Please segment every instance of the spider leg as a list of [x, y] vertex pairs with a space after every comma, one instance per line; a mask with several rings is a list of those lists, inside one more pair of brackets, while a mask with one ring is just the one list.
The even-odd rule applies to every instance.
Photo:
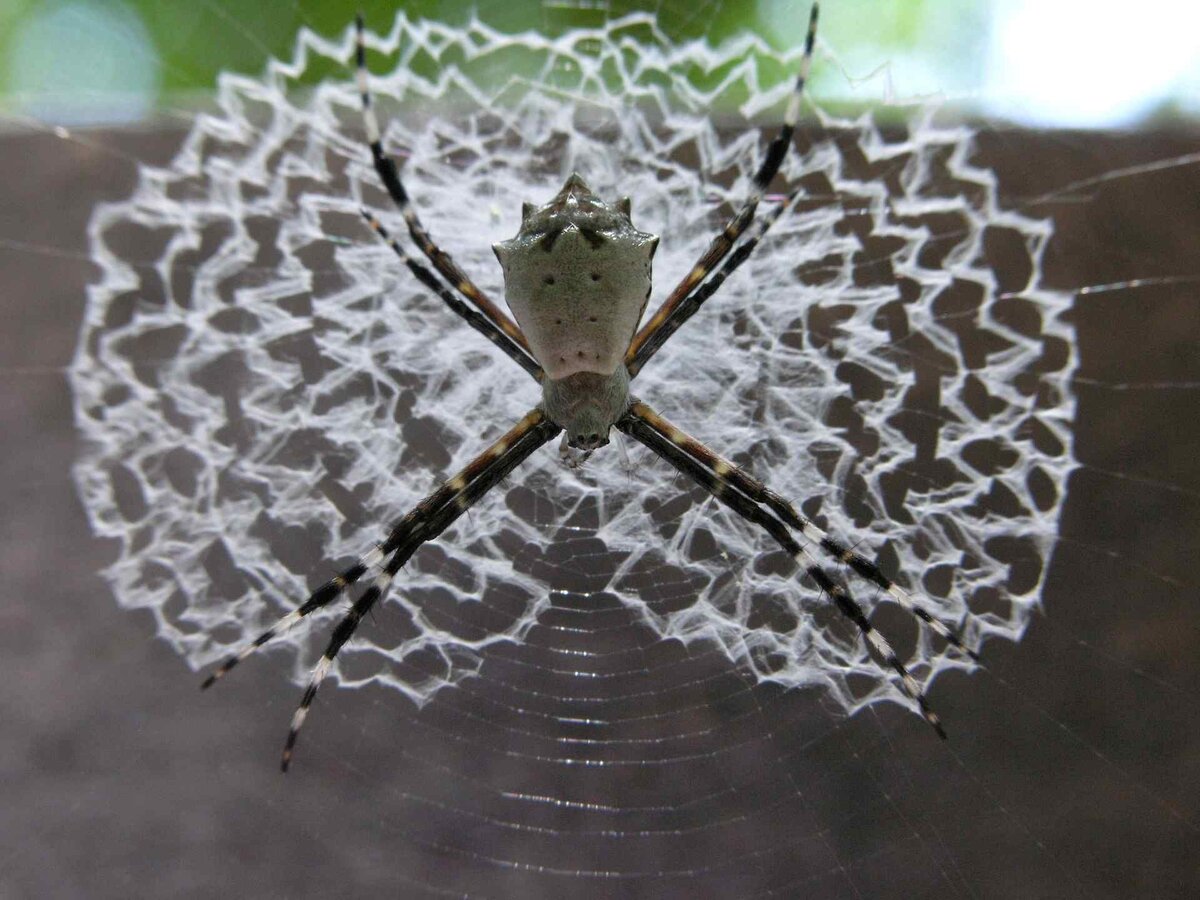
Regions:
[[[438, 536], [456, 519], [535, 450], [555, 436], [560, 429], [545, 418], [540, 409], [535, 409], [525, 416], [510, 430], [401, 518], [383, 541], [353, 564], [316, 589], [304, 603], [279, 619], [276, 623], [228, 659], [205, 679], [201, 686], [205, 690], [271, 639], [283, 633], [309, 614], [328, 605], [386, 559], [386, 566], [355, 604], [347, 618], [360, 609], [355, 625], [381, 595], [396, 572], [421, 544]], [[341, 631], [334, 631], [334, 638], [318, 666], [310, 683], [313, 694], [326, 673], [322, 668], [326, 656], [330, 661], [353, 631], [351, 627], [345, 639], [333, 646]], [[301, 704], [305, 710], [313, 697], [306, 693], [307, 702]]]
[[302, 605], [282, 617], [268, 629], [228, 659], [208, 676], [200, 687], [205, 690], [225, 675], [239, 663], [276, 636], [283, 634], [303, 618], [329, 604], [351, 587], [367, 572], [377, 567], [400, 547], [408, 536], [426, 519], [457, 496], [468, 485], [489, 475], [492, 466], [503, 462], [506, 453], [516, 452], [516, 443], [533, 428], [544, 428], [547, 424], [540, 410], [536, 409], [525, 416], [512, 429], [474, 459], [459, 473], [445, 482], [397, 522], [382, 543], [373, 548], [356, 562], [316, 589]]
[[864, 639], [899, 676], [903, 692], [916, 703], [925, 719], [942, 739], [947, 737], [938, 715], [931, 709], [919, 684], [900, 660], [888, 641], [874, 627], [846, 588], [829, 576], [813, 558], [794, 538], [785, 523], [773, 510], [765, 508], [737, 487], [733, 479], [707, 467], [688, 451], [689, 443], [700, 444], [672, 426], [670, 432], [663, 434], [637, 413], [649, 409], [639, 402], [618, 422], [616, 427], [649, 448], [656, 454], [709, 492], [713, 497], [748, 521], [764, 529], [805, 571], [833, 601], [843, 615], [855, 624]]
[[281, 617], [265, 631], [210, 673], [201, 684], [201, 690], [206, 690], [254, 652], [274, 638], [285, 633], [301, 620], [316, 611], [326, 606], [359, 580], [369, 570], [376, 567], [383, 561], [384, 555], [381, 545], [377, 545], [354, 564], [336, 575], [315, 590], [303, 604]]
[[696, 313], [706, 300], [716, 292], [730, 275], [752, 254], [768, 230], [795, 201], [801, 191], [797, 190], [792, 192], [760, 221], [754, 233], [738, 246], [713, 277], [683, 298], [675, 308], [662, 320], [657, 329], [650, 333], [632, 355], [626, 355], [626, 366], [631, 378], [637, 374], [648, 359], [652, 357], [679, 328]]
[[474, 328], [503, 350], [536, 380], [541, 380], [543, 371], [536, 361], [488, 318], [470, 307], [453, 294], [431, 271], [405, 252], [374, 215], [364, 209], [361, 213], [372, 229], [386, 242], [415, 277], [433, 291], [456, 313], [464, 319]]
[[531, 357], [532, 352], [524, 335], [518, 326], [478, 288], [446, 252], [436, 245], [423, 225], [406, 191], [395, 163], [384, 151], [379, 125], [373, 107], [368, 85], [364, 23], [360, 12], [356, 17], [356, 43], [357, 85], [361, 98], [365, 130], [375, 168], [384, 186], [403, 216], [412, 239], [446, 281], [478, 308], [481, 313], [512, 342]]
[[627, 366], [631, 366], [644, 345], [672, 314], [688, 295], [728, 254], [737, 240], [754, 220], [756, 209], [787, 153], [799, 118], [801, 100], [811, 63], [819, 12], [818, 3], [814, 0], [811, 10], [804, 53], [779, 134], [771, 143], [754, 179], [752, 192], [741, 208], [713, 240], [694, 266], [632, 340], [625, 357]]
[[[553, 438], [561, 429], [544, 418], [539, 408], [535, 409], [514, 428], [435, 493], [419, 504], [408, 516], [415, 516], [414, 525], [398, 545], [383, 570], [363, 593], [333, 631], [329, 644], [315, 667], [292, 720], [281, 760], [281, 770], [287, 772], [298, 735], [317, 692], [341, 648], [352, 636], [361, 620], [385, 594], [396, 573], [421, 545], [437, 537], [535, 450]], [[474, 466], [479, 471], [473, 476], [468, 474]], [[440, 503], [434, 503], [440, 494], [443, 498]]]
[[641, 401], [634, 401], [627, 414], [639, 419], [661, 436], [683, 450], [716, 476], [728, 482], [739, 491], [756, 502], [764, 505], [785, 523], [816, 543], [831, 557], [847, 565], [860, 576], [886, 591], [907, 611], [958, 650], [976, 661], [979, 655], [966, 646], [959, 635], [914, 602], [910, 594], [885, 576], [876, 564], [831, 536], [797, 511], [791, 503], [744, 470], [719, 455], [698, 440], [682, 431]]

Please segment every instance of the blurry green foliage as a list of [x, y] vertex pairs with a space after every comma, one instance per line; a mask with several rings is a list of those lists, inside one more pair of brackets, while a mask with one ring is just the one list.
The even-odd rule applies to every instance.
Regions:
[[[3, 0], [0, 4], [0, 61], [9, 60], [26, 24], [54, 8], [80, 1], [111, 8], [120, 5], [140, 18], [159, 61], [159, 102], [175, 105], [181, 95], [212, 89], [220, 71], [258, 73], [268, 56], [290, 57], [296, 34], [303, 26], [332, 37], [348, 28], [360, 8], [372, 30], [386, 31], [401, 7], [410, 18], [430, 18], [456, 25], [474, 16], [497, 29], [510, 32], [533, 30], [553, 35], [581, 27], [595, 26], [634, 11], [655, 13], [659, 29], [674, 41], [703, 38], [715, 44], [751, 32], [779, 50], [802, 42], [809, 6], [808, 0], [658, 0], [652, 3], [617, 0], [413, 0], [399, 4], [391, 0], [152, 0]], [[845, 74], [821, 66], [814, 75], [817, 94], [826, 81], [845, 94], [847, 76], [867, 75], [885, 62], [928, 46], [947, 47], [953, 63], [966, 73], [979, 64], [978, 40], [985, 30], [985, 3], [968, 0], [907, 0], [888, 4], [879, 0], [826, 0], [821, 26], [822, 39], [837, 49]], [[17, 90], [10, 71], [0, 62], [0, 91], [7, 94]], [[767, 83], [790, 75], [766, 64], [760, 73]], [[342, 77], [344, 73], [312, 70], [307, 78]], [[27, 74], [19, 90], [31, 92]], [[940, 67], [936, 85], [948, 81]], [[513, 59], [511, 72], [520, 70], [519, 61]]]

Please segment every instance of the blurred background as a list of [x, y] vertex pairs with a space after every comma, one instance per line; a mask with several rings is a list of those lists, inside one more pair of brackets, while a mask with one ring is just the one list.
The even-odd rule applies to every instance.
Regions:
[[[989, 643], [981, 671], [937, 680], [931, 700], [953, 727], [944, 745], [910, 712], [886, 705], [846, 719], [812, 693], [761, 686], [719, 657], [647, 640], [646, 630], [612, 599], [555, 607], [530, 642], [489, 660], [488, 675], [419, 709], [392, 690], [327, 690], [297, 770], [283, 778], [275, 768], [282, 730], [296, 703], [289, 660], [268, 656], [218, 694], [199, 695], [196, 676], [155, 634], [150, 614], [119, 609], [99, 573], [115, 550], [92, 536], [69, 473], [79, 451], [67, 379], [89, 288], [97, 279], [85, 229], [96, 203], [128, 197], [141, 165], [168, 164], [221, 72], [261, 73], [268, 57], [290, 57], [299, 28], [340, 36], [360, 7], [375, 31], [393, 22], [396, 2], [177, 0], [3, 0], [0, 4], [0, 435], [0, 567], [7, 588], [0, 609], [0, 780], [0, 896], [9, 897], [249, 896], [748, 897], [1192, 898], [1200, 895], [1200, 720], [1194, 703], [1200, 678], [1200, 418], [1195, 414], [1200, 383], [1200, 6], [1172, 0], [1100, 3], [1083, 0], [825, 0], [814, 92], [823, 106], [901, 119], [921, 99], [936, 99], [978, 131], [975, 161], [995, 171], [1002, 203], [1055, 222], [1042, 270], [1046, 285], [1073, 295], [1077, 348], [1075, 459], [1040, 612], [1019, 644]], [[408, 16], [559, 34], [642, 10], [671, 38], [722, 41], [754, 33], [773, 48], [800, 42], [809, 4], [784, 0], [405, 2]], [[576, 736], [606, 689], [628, 720], [664, 727], [589, 745]], [[635, 752], [656, 764], [627, 765]]]
[[[913, 0], [903, 3], [845, 0], [829, 4], [821, 39], [837, 50], [843, 73], [819, 66], [813, 91], [827, 103], [877, 100], [881, 84], [892, 100], [941, 99], [962, 113], [1026, 125], [1088, 128], [1137, 127], [1189, 120], [1200, 113], [1200, 7], [1171, 0], [1145, 0], [1134, 5], [1073, 0]], [[114, 124], [140, 121], [153, 114], [203, 104], [220, 71], [258, 73], [266, 56], [287, 58], [301, 26], [332, 36], [346, 28], [357, 8], [377, 30], [390, 23], [399, 4], [374, 0], [325, 2], [270, 0], [250, 5], [224, 0], [185, 3], [143, 0], [6, 0], [0, 9], [0, 111], [63, 124]], [[502, 31], [536, 30], [549, 34], [595, 25], [633, 11], [655, 11], [660, 29], [673, 41], [702, 37], [713, 43], [754, 32], [779, 50], [802, 41], [808, 3], [779, 0], [635, 3], [628, 0], [549, 0], [542, 2], [420, 0], [399, 5], [410, 15], [459, 25], [472, 17]], [[860, 96], [858, 81], [870, 81], [870, 96]], [[326, 74], [318, 71], [306, 75], [313, 82]]]

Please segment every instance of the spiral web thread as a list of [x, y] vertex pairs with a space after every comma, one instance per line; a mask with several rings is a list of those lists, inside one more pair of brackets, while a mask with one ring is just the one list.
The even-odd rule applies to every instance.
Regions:
[[[143, 169], [132, 198], [96, 209], [89, 232], [102, 279], [91, 291], [72, 378], [85, 449], [75, 475], [96, 532], [119, 541], [119, 557], [106, 574], [121, 605], [152, 611], [160, 634], [196, 668], [226, 656], [300, 601], [338, 566], [366, 552], [390, 523], [538, 402], [538, 389], [518, 367], [441, 306], [360, 223], [360, 203], [403, 232], [370, 167], [350, 72], [350, 30], [333, 41], [302, 32], [292, 62], [272, 62], [261, 79], [228, 75], [220, 80], [217, 113], [199, 116], [170, 166]], [[937, 124], [928, 109], [886, 134], [868, 116], [844, 122], [806, 105], [808, 122], [778, 181], [806, 191], [756, 254], [638, 376], [634, 392], [870, 556], [976, 647], [995, 636], [1018, 640], [1037, 600], [1070, 470], [1071, 376], [1078, 360], [1063, 314], [1070, 298], [1040, 287], [1041, 256], [1051, 225], [999, 207], [992, 173], [974, 164], [971, 129]], [[789, 85], [761, 86], [760, 70], [794, 68], [800, 50], [780, 55], [752, 38], [714, 49], [700, 43], [672, 46], [644, 14], [555, 38], [407, 20], [402, 14], [388, 35], [371, 38], [373, 83], [389, 149], [402, 155], [406, 182], [430, 232], [493, 298], [504, 292], [490, 245], [517, 232], [522, 200], [544, 202], [573, 170], [605, 199], [631, 195], [636, 226], [661, 235], [652, 305], [684, 274], [747, 188], [763, 143], [756, 124], [778, 120]], [[419, 702], [476, 670], [486, 645], [522, 638], [559, 593], [615, 595], [661, 637], [713, 642], [738, 666], [786, 685], [819, 684], [847, 712], [881, 699], [908, 702], [816, 589], [759, 533], [676, 478], [642, 447], [603, 451], [573, 472], [547, 447], [401, 571], [386, 605], [402, 611], [401, 637], [386, 642], [365, 622], [333, 671], [342, 684], [389, 683]], [[895, 601], [841, 569], [855, 596], [887, 621], [909, 667], [925, 682], [944, 669], [972, 665], [887, 608]], [[271, 644], [290, 647], [301, 679], [328, 636], [327, 614]], [[313, 91], [296, 90], [294, 80], [313, 67], [334, 73]], [[709, 111], [743, 98], [739, 121], [714, 124]], [[516, 57], [526, 77], [498, 79]]]

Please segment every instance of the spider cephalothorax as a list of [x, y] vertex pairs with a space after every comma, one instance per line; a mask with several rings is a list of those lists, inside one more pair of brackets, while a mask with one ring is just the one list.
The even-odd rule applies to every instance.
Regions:
[[504, 272], [506, 300], [544, 373], [542, 406], [548, 418], [566, 431], [568, 446], [591, 451], [607, 443], [609, 431], [628, 407], [628, 378], [624, 359], [651, 292], [651, 262], [660, 238], [634, 228], [630, 217], [631, 203], [626, 197], [612, 207], [594, 194], [578, 174], [570, 175], [560, 192], [542, 208], [525, 203], [520, 231], [513, 239], [496, 243], [493, 248]]
[[954, 632], [915, 603], [909, 593], [886, 577], [875, 563], [824, 532], [781, 496], [629, 394], [629, 381], [756, 248], [773, 222], [791, 206], [795, 192], [764, 215], [753, 232], [746, 234], [791, 143], [815, 40], [818, 7], [814, 2], [800, 68], [780, 130], [767, 149], [747, 200], [648, 320], [638, 329], [651, 289], [651, 262], [659, 238], [633, 227], [628, 197], [611, 206], [594, 195], [578, 175], [570, 175], [559, 194], [541, 208], [525, 203], [518, 235], [493, 247], [504, 271], [506, 295], [515, 322], [483, 293], [426, 231], [386, 150], [369, 96], [363, 23], [358, 18], [358, 80], [367, 137], [376, 171], [405, 221], [409, 235], [434, 271], [408, 253], [370, 211], [362, 214], [417, 279], [541, 384], [542, 402], [396, 523], [381, 543], [321, 586], [303, 603], [218, 668], [203, 684], [209, 686], [252, 652], [311, 613], [327, 606], [362, 580], [368, 583], [332, 634], [294, 716], [281, 763], [286, 771], [296, 738], [321, 681], [365, 615], [385, 596], [395, 576], [421, 545], [437, 537], [526, 458], [563, 431], [568, 445], [588, 452], [606, 443], [613, 426], [649, 449], [748, 522], [766, 531], [855, 627], [884, 664], [898, 674], [901, 688], [940, 735], [945, 736], [919, 685], [846, 587], [819, 564], [809, 547], [815, 547], [887, 593], [959, 652], [974, 655]]

